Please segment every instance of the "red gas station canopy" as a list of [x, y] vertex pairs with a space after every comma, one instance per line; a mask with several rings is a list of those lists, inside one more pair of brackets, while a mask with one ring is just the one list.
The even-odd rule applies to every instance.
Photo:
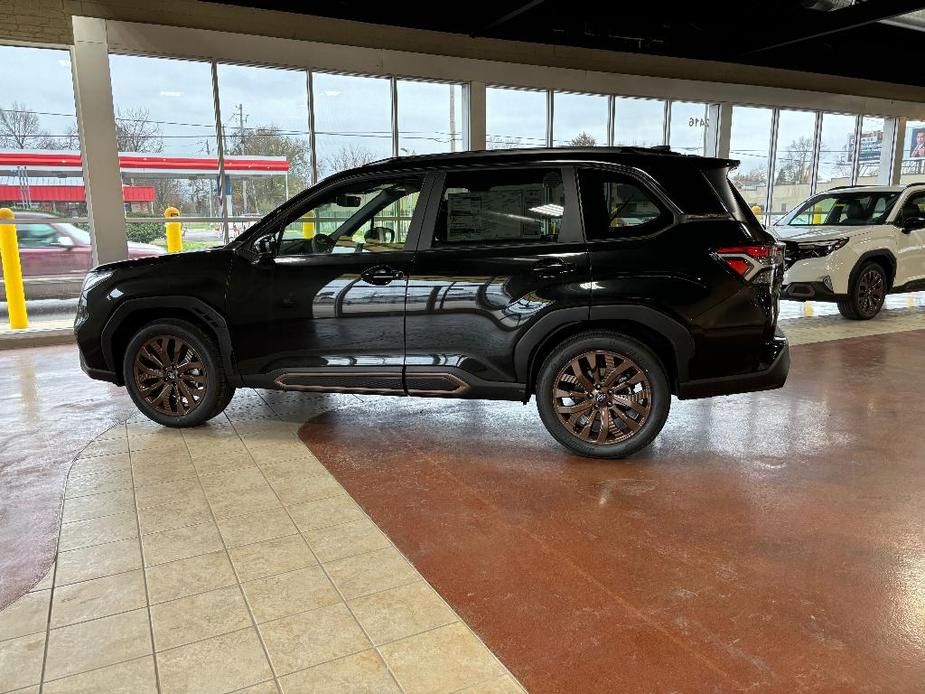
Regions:
[[[179, 176], [193, 174], [219, 174], [219, 163], [217, 157], [199, 156], [164, 156], [133, 153], [124, 153], [119, 155], [120, 169], [126, 173], [141, 173], [155, 171], [160, 175], [174, 173]], [[13, 171], [24, 168], [28, 174], [35, 169], [45, 172], [59, 171], [72, 175], [78, 175], [82, 168], [81, 155], [75, 152], [49, 152], [20, 150], [0, 152], [0, 171]], [[226, 156], [225, 161], [225, 172], [259, 174], [288, 172], [289, 168], [288, 161], [282, 157]]]

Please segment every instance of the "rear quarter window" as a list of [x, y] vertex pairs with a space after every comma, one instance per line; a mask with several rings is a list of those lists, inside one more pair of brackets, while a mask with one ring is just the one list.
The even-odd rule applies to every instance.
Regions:
[[602, 169], [585, 169], [580, 172], [580, 182], [585, 220], [585, 233], [588, 240], [603, 240], [642, 236], [657, 232], [669, 225], [674, 218], [661, 200], [640, 181], [621, 173]]
[[764, 235], [763, 227], [735, 187], [728, 179], [729, 167], [721, 166], [713, 168], [704, 169], [702, 173], [720, 200], [724, 209], [736, 219], [741, 222], [753, 232], [759, 235]]

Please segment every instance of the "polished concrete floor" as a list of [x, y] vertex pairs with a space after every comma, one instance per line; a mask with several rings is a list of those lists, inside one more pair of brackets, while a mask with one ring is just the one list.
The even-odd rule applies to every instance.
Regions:
[[826, 316], [785, 322], [795, 346], [791, 379], [781, 391], [675, 404], [668, 425], [654, 447], [630, 461], [605, 463], [576, 458], [557, 448], [539, 424], [533, 405], [242, 392], [215, 425], [188, 432], [165, 431], [135, 416], [123, 390], [90, 381], [79, 372], [71, 346], [0, 353], [0, 691], [49, 691], [232, 691], [519, 691], [518, 679], [529, 691], [921, 691], [925, 676], [925, 500], [920, 403], [925, 379], [919, 348], [925, 341], [925, 311], [906, 305], [863, 325]]
[[579, 459], [553, 446], [530, 406], [402, 400], [367, 402], [362, 421], [379, 436], [344, 436], [356, 423], [356, 412], [332, 411], [305, 423], [300, 434], [329, 470], [530, 691], [923, 691], [925, 677], [925, 420], [919, 407], [925, 387], [924, 330], [795, 347], [789, 385], [778, 391], [675, 404], [665, 429], [652, 447], [630, 460], [617, 463]]
[[54, 552], [65, 478], [72, 460], [85, 445], [97, 435], [133, 414], [133, 408], [123, 389], [87, 379], [79, 369], [76, 350], [72, 347], [45, 347], [26, 350], [0, 350], [0, 508], [0, 608], [27, 590], [45, 574]]

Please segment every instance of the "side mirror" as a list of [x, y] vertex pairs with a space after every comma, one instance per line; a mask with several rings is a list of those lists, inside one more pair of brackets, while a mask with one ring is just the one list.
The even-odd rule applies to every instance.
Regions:
[[337, 195], [336, 203], [339, 207], [348, 208], [356, 208], [360, 207], [362, 201], [361, 196], [345, 194]]
[[49, 243], [49, 246], [59, 248], [70, 249], [74, 247], [75, 243], [70, 237], [62, 235], [55, 239], [53, 242]]
[[925, 217], [917, 216], [911, 216], [903, 219], [900, 227], [905, 233], [909, 233], [914, 230], [925, 228]]
[[273, 261], [275, 254], [275, 233], [258, 238], [253, 245], [253, 249], [256, 256], [255, 262], [258, 264], [267, 264]]

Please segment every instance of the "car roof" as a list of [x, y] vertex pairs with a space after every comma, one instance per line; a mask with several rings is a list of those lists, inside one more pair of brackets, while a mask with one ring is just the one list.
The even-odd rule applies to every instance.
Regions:
[[394, 171], [428, 168], [448, 168], [456, 166], [478, 166], [490, 164], [506, 165], [550, 162], [586, 162], [619, 163], [634, 166], [643, 165], [647, 162], [687, 162], [706, 168], [733, 166], [739, 164], [736, 160], [708, 157], [674, 152], [665, 147], [557, 147], [553, 148], [524, 148], [481, 150], [395, 157], [380, 160], [352, 169], [334, 174], [330, 178], [370, 173], [382, 173]]
[[24, 219], [22, 218], [32, 219], [53, 220], [57, 219], [53, 214], [29, 211], [18, 211], [14, 210], [14, 219]]
[[897, 193], [917, 185], [925, 185], [925, 182], [921, 183], [914, 183], [902, 185], [866, 185], [844, 186], [837, 186], [823, 191], [819, 191], [816, 195], [824, 195], [830, 193]]

